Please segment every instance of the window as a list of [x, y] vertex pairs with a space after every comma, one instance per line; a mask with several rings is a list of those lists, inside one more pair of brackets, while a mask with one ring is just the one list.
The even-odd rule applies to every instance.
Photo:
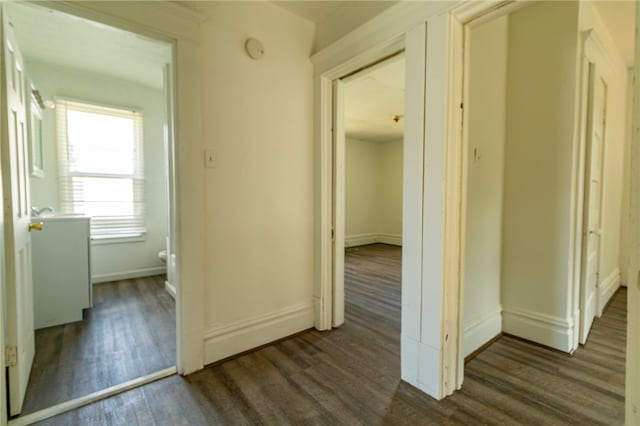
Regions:
[[144, 214], [144, 190], [142, 129], [143, 117], [139, 112], [66, 100], [56, 100], [56, 114], [59, 172], [59, 203], [62, 212], [91, 215], [91, 235], [93, 239], [131, 237], [141, 236], [145, 233]]

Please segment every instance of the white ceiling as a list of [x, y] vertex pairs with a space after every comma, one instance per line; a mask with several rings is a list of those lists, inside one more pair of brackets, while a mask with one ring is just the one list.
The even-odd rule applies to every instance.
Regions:
[[601, 1], [594, 1], [596, 8], [601, 16], [620, 52], [627, 66], [631, 67], [634, 63], [635, 25], [635, 12], [636, 2], [628, 0], [624, 1], [616, 0]]
[[399, 140], [403, 139], [404, 116], [397, 123], [392, 119], [394, 115], [404, 115], [405, 82], [405, 62], [404, 55], [399, 55], [385, 62], [367, 69], [348, 79], [345, 83], [345, 129], [347, 137], [362, 140], [381, 142]]
[[163, 86], [162, 66], [169, 62], [171, 57], [171, 49], [167, 44], [150, 40], [135, 34], [40, 7], [7, 2], [9, 19], [15, 29], [19, 47], [27, 61], [49, 63], [112, 76], [159, 89]]
[[289, 11], [294, 14], [317, 24], [323, 21], [328, 16], [342, 6], [347, 1], [274, 1], [273, 3], [280, 7]]

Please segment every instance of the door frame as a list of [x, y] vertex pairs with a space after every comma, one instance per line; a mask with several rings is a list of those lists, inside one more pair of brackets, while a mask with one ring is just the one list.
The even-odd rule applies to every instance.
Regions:
[[[583, 272], [584, 263], [583, 254], [586, 248], [587, 240], [584, 236], [585, 218], [585, 209], [589, 209], [585, 202], [585, 180], [588, 174], [587, 153], [589, 146], [589, 98], [591, 90], [590, 79], [590, 70], [592, 66], [606, 82], [610, 81], [611, 70], [610, 65], [612, 60], [608, 55], [607, 50], [595, 31], [591, 29], [580, 33], [582, 53], [580, 60], [580, 85], [578, 91], [578, 107], [579, 115], [576, 124], [580, 128], [575, 132], [578, 140], [574, 142], [573, 171], [573, 187], [571, 199], [571, 221], [570, 272], [569, 286], [572, 292], [571, 296], [574, 328], [572, 350], [577, 349], [580, 343], [580, 339], [584, 326], [581, 314], [585, 308], [582, 294], [584, 293], [586, 284]], [[599, 291], [596, 289], [596, 311], [599, 317], [601, 313]], [[604, 197], [604, 186], [601, 179], [602, 194], [601, 201]], [[602, 234], [598, 242], [601, 250]], [[606, 133], [602, 148], [603, 152], [606, 139]], [[604, 153], [602, 159], [604, 164]]]
[[469, 42], [469, 29], [509, 14], [529, 5], [531, 1], [506, 0], [499, 2], [470, 2], [461, 4], [450, 12], [449, 30], [451, 35], [451, 42], [449, 46], [451, 83], [452, 88], [449, 93], [449, 105], [460, 107], [451, 109], [448, 114], [448, 125], [447, 144], [453, 148], [455, 156], [450, 162], [451, 170], [447, 177], [452, 181], [449, 194], [456, 202], [451, 207], [451, 215], [456, 218], [459, 244], [454, 248], [458, 251], [451, 254], [458, 263], [452, 266], [456, 268], [455, 280], [446, 282], [449, 292], [445, 299], [451, 318], [457, 318], [457, 337], [455, 359], [457, 373], [456, 378], [459, 390], [464, 380], [464, 351], [463, 340], [464, 334], [462, 317], [464, 313], [464, 278], [467, 201], [467, 154], [469, 150], [468, 129], [464, 124], [469, 122], [468, 118], [469, 110], [463, 106], [469, 104], [469, 53], [466, 47]]
[[[61, 1], [37, 5], [101, 24], [127, 31], [152, 40], [165, 43], [170, 46], [172, 53], [170, 84], [170, 96], [174, 99], [168, 119], [172, 122], [169, 152], [174, 158], [170, 159], [169, 178], [175, 182], [173, 201], [176, 205], [174, 221], [176, 268], [175, 272], [176, 282], [172, 283], [176, 288], [176, 361], [178, 373], [187, 374], [202, 368], [204, 362], [202, 333], [194, 336], [194, 330], [201, 330], [203, 325], [195, 326], [194, 322], [202, 322], [203, 308], [201, 295], [203, 279], [192, 280], [185, 271], [193, 270], [194, 275], [200, 275], [202, 265], [200, 256], [190, 257], [187, 252], [204, 252], [194, 243], [189, 250], [183, 241], [201, 241], [200, 234], [198, 206], [194, 206], [193, 198], [184, 195], [184, 189], [191, 187], [195, 198], [199, 193], [201, 185], [192, 183], [198, 176], [199, 169], [186, 167], [189, 154], [184, 147], [189, 139], [195, 139], [195, 134], [200, 128], [200, 117], [196, 114], [188, 118], [192, 111], [185, 107], [184, 93], [191, 95], [191, 87], [185, 87], [186, 72], [180, 76], [180, 70], [188, 68], [195, 60], [198, 51], [183, 45], [194, 37], [179, 26], [177, 31], [146, 25], [148, 10], [127, 8], [121, 9], [108, 4], [102, 5], [80, 5], [69, 2]], [[159, 14], [170, 15], [178, 19], [182, 25], [193, 25], [193, 21], [200, 22], [205, 18], [193, 12], [187, 12], [180, 6], [164, 4], [153, 6]], [[196, 232], [199, 237], [188, 239]], [[185, 132], [189, 125], [194, 127]], [[185, 210], [192, 213], [184, 215]], [[198, 161], [201, 156], [198, 150]]]
[[[153, 10], [144, 7], [130, 8], [115, 4], [83, 4], [61, 1], [44, 4], [32, 2], [38, 6], [85, 19], [100, 24], [121, 29], [150, 39], [168, 44], [172, 51], [170, 87], [174, 101], [169, 119], [173, 123], [170, 153], [174, 154], [172, 170], [168, 170], [175, 182], [174, 201], [176, 207], [174, 221], [176, 265], [176, 361], [178, 373], [185, 375], [200, 369], [204, 366], [204, 357], [202, 333], [203, 325], [204, 263], [200, 224], [203, 220], [203, 197], [202, 170], [187, 165], [200, 163], [201, 153], [198, 145], [202, 119], [196, 108], [201, 93], [199, 79], [192, 77], [200, 72], [199, 68], [179, 74], [180, 70], [192, 68], [198, 61], [200, 49], [196, 42], [198, 25], [205, 17], [180, 6], [171, 4], [154, 5]], [[0, 424], [7, 424], [6, 401], [0, 401]], [[0, 328], [0, 346], [4, 348], [5, 338], [4, 329]], [[6, 384], [3, 374], [0, 385], [4, 391]], [[190, 212], [188, 217], [181, 212]], [[0, 353], [1, 361], [5, 353]]]
[[403, 183], [403, 228], [401, 378], [439, 400], [459, 389], [462, 383], [460, 355], [461, 317], [460, 301], [461, 203], [461, 172], [462, 154], [460, 139], [462, 113], [460, 109], [462, 72], [462, 23], [496, 8], [504, 3], [473, 2], [464, 4], [425, 2], [401, 2], [312, 57], [314, 68], [314, 151], [315, 155], [314, 198], [315, 207], [314, 228], [315, 255], [314, 270], [314, 310], [315, 328], [328, 331], [332, 325], [333, 257], [332, 246], [333, 187], [332, 116], [332, 82], [397, 51], [405, 50], [406, 66], [405, 133]]
[[[604, 118], [606, 123], [608, 92], [607, 81], [600, 71], [600, 66], [587, 59], [586, 67], [586, 88], [587, 92], [584, 96], [586, 108], [581, 127], [581, 131], [585, 136], [583, 188], [581, 211], [582, 209], [582, 227], [581, 232], [582, 240], [580, 261], [581, 265], [580, 274], [580, 294], [579, 301], [580, 317], [578, 330], [579, 344], [585, 344], [593, 321], [584, 317], [588, 303], [587, 295], [588, 277], [586, 271], [588, 260], [589, 234], [594, 231], [589, 229], [590, 203], [590, 183], [593, 171], [592, 152], [593, 145], [592, 136], [595, 86], [598, 79], [602, 79], [604, 84]], [[599, 168], [600, 199], [598, 208], [599, 212], [598, 229], [596, 277], [594, 300], [594, 317], [601, 317], [601, 296], [599, 288], [600, 280], [600, 262], [602, 235], [602, 202], [604, 186], [603, 178], [604, 158], [604, 147], [607, 137], [607, 132], [605, 123], [600, 148], [599, 159], [600, 163]]]

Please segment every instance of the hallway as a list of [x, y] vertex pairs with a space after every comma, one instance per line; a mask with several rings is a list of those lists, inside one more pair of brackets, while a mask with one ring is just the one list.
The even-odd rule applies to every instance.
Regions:
[[400, 380], [399, 340], [400, 324], [400, 248], [378, 244], [346, 250], [346, 321], [343, 327], [330, 332], [305, 332], [220, 364], [213, 365], [185, 378], [174, 376], [42, 422], [47, 425], [124, 424], [130, 425], [221, 424], [363, 424], [460, 425], [464, 424], [555, 425], [571, 424], [622, 425], [624, 415], [624, 375], [626, 315], [626, 289], [619, 290], [602, 318], [596, 320], [588, 344], [571, 356], [506, 336], [466, 364], [464, 389], [439, 403]]

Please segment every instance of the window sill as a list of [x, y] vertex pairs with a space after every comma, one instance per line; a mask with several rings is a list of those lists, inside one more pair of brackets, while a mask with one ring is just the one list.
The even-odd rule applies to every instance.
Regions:
[[91, 237], [91, 244], [94, 245], [125, 244], [130, 243], [146, 242], [146, 234], [141, 234], [139, 235], [127, 235], [119, 236], [97, 237]]

